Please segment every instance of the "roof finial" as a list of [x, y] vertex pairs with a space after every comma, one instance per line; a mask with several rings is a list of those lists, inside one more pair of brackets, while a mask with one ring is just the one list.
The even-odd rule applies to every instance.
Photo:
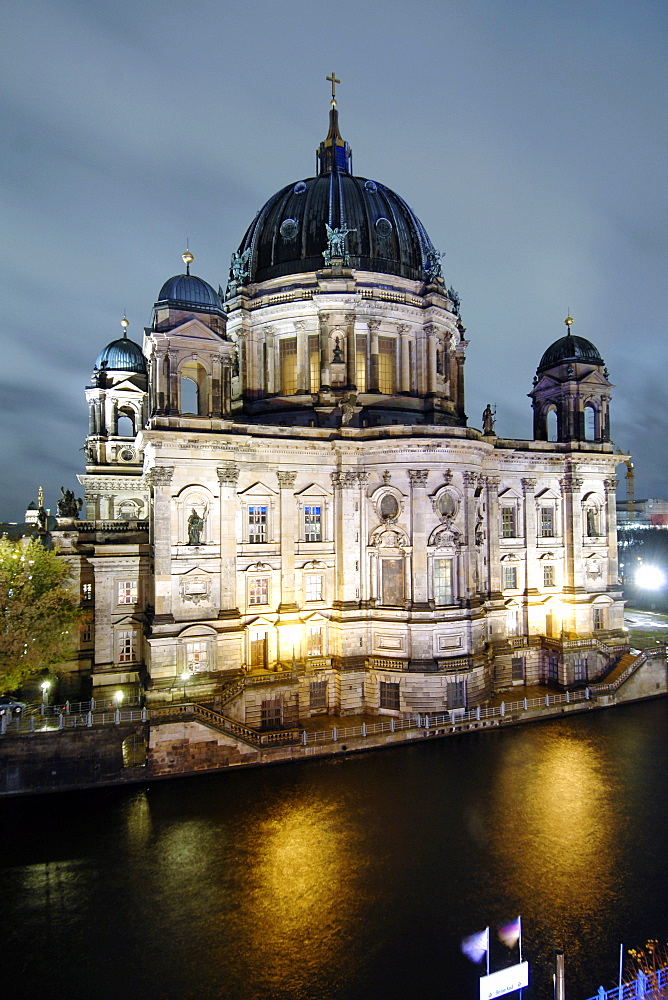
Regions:
[[335, 95], [336, 89], [336, 85], [341, 83], [340, 79], [336, 78], [334, 71], [333, 70], [331, 76], [327, 76], [326, 79], [331, 82], [331, 88], [332, 92], [331, 101], [331, 107], [334, 108], [337, 106], [337, 103]]
[[186, 266], [186, 274], [189, 275], [190, 271], [189, 269], [190, 265], [194, 259], [194, 257], [190, 250], [187, 247], [182, 255], [182, 259]]
[[567, 327], [567, 336], [571, 336], [571, 332], [570, 328], [574, 321], [570, 314], [570, 308], [568, 314], [564, 322]]
[[124, 339], [127, 339], [127, 329], [129, 325], [129, 321], [126, 316], [126, 312], [124, 308], [124, 314], [122, 319], [120, 322], [123, 329], [123, 335]]

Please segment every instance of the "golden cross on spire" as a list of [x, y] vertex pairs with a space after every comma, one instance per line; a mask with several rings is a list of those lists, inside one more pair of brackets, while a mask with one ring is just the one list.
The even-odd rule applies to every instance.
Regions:
[[336, 85], [341, 83], [340, 79], [336, 78], [334, 71], [333, 70], [331, 76], [327, 76], [326, 79], [331, 82], [332, 90], [332, 97], [331, 101], [332, 107], [336, 107], [336, 99], [335, 95]]

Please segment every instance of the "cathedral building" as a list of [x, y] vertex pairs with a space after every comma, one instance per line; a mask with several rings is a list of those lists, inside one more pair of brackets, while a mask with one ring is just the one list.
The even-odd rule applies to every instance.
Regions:
[[476, 706], [512, 685], [547, 682], [563, 686], [600, 677], [611, 664], [610, 640], [621, 635], [624, 611], [616, 560], [615, 469], [623, 459], [610, 442], [610, 380], [597, 348], [570, 330], [546, 348], [532, 386], [533, 441], [500, 438], [489, 406], [479, 429], [467, 425], [464, 368], [467, 345], [458, 296], [443, 280], [441, 261], [423, 225], [405, 201], [381, 182], [355, 175], [333, 97], [327, 135], [317, 151], [317, 174], [283, 187], [257, 213], [233, 256], [225, 293], [191, 272], [193, 254], [184, 252], [185, 271], [163, 283], [141, 345], [124, 334], [101, 351], [86, 392], [89, 414], [82, 518], [60, 517], [53, 539], [74, 566], [89, 617], [71, 680], [92, 685], [93, 695], [107, 697], [119, 690], [157, 705], [185, 698], [216, 704], [227, 716], [254, 728], [279, 728], [315, 714], [405, 714]]

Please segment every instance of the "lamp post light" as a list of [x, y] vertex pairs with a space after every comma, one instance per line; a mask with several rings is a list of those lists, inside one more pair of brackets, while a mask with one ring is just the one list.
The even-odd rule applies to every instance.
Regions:
[[183, 697], [184, 703], [186, 700], [186, 686], [187, 682], [190, 678], [191, 674], [187, 671], [184, 671], [181, 675], [181, 679], [183, 683]]
[[42, 692], [42, 713], [43, 715], [45, 710], [48, 703], [48, 693], [50, 689], [51, 683], [49, 680], [45, 680], [40, 685]]

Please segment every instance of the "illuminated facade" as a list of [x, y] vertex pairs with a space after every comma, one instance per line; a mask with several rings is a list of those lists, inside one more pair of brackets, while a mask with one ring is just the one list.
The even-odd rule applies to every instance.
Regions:
[[616, 567], [615, 470], [621, 459], [609, 441], [609, 377], [596, 347], [569, 331], [545, 351], [532, 388], [534, 440], [508, 440], [496, 436], [492, 411], [485, 412], [482, 431], [467, 425], [464, 396], [465, 333], [457, 294], [443, 282], [440, 259], [420, 221], [401, 198], [378, 182], [354, 176], [333, 100], [328, 137], [320, 144], [317, 176], [290, 184], [267, 201], [234, 254], [225, 295], [191, 273], [192, 254], [183, 254], [187, 270], [164, 283], [141, 347], [124, 336], [101, 352], [87, 396], [91, 414], [86, 444], [85, 521], [60, 519], [58, 536], [62, 551], [76, 564], [91, 622], [78, 664], [97, 692], [144, 690], [154, 704], [186, 696], [216, 703], [229, 716], [254, 727], [275, 728], [317, 713], [406, 713], [459, 708], [482, 703], [499, 689], [544, 680], [566, 685], [601, 675], [610, 660], [604, 640], [623, 626], [623, 606]]

